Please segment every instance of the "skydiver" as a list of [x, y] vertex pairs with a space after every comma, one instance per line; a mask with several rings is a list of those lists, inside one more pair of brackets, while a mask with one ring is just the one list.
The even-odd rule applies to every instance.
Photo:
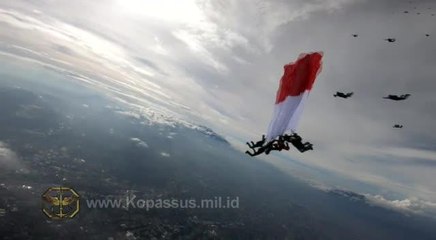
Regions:
[[281, 135], [278, 140], [272, 145], [272, 149], [270, 150], [278, 150], [276, 151], [289, 150], [290, 148], [288, 142], [286, 141], [285, 140]]
[[301, 137], [297, 135], [298, 137], [294, 139], [295, 140], [291, 142], [300, 152], [304, 152], [309, 150], [313, 150], [313, 144], [312, 144], [309, 142], [302, 143], [302, 141]]
[[275, 146], [278, 144], [279, 140], [275, 139], [271, 141], [266, 145], [265, 154], [267, 155], [273, 150], [278, 150], [279, 148]]
[[353, 92], [345, 93], [339, 92], [335, 92], [337, 93], [332, 96], [337, 97], [345, 98], [345, 99], [350, 97], [354, 94]]
[[279, 138], [283, 139], [285, 141], [290, 142], [292, 137], [292, 135], [285, 134], [281, 136], [278, 138], [281, 139]]
[[394, 42], [397, 40], [394, 38], [388, 38], [384, 40], [390, 42]]
[[302, 143], [301, 141], [300, 141], [295, 140], [291, 141], [291, 144], [295, 147], [301, 152], [304, 152], [309, 150], [313, 150], [313, 145], [309, 142]]
[[259, 141], [255, 143], [252, 140], [251, 142], [251, 146], [248, 141], [247, 143], [246, 141], [246, 143], [251, 149], [255, 149], [254, 148], [263, 146], [263, 143], [264, 145], [266, 139], [264, 134], [263, 136], [262, 134], [262, 140]]
[[255, 149], [251, 149], [253, 150], [253, 153], [252, 153], [248, 151], [244, 152], [247, 154], [251, 156], [256, 156], [261, 154], [265, 152], [265, 154], [270, 154], [268, 153], [272, 150], [272, 146], [275, 140], [268, 142], [267, 144], [258, 148], [257, 151]]
[[388, 99], [398, 101], [407, 99], [410, 95], [411, 94], [404, 94], [400, 96], [396, 95], [388, 95], [387, 97], [383, 97], [384, 99]]
[[302, 141], [301, 135], [300, 137], [297, 133], [292, 133], [291, 135], [285, 134], [282, 136], [280, 136], [282, 139], [288, 142], [294, 141], [294, 140], [298, 141]]
[[284, 140], [288, 141], [301, 152], [304, 152], [309, 150], [313, 150], [313, 145], [309, 142], [307, 142], [303, 143], [302, 140], [301, 136], [300, 136], [296, 133], [291, 134], [293, 135], [284, 135], [283, 138]]
[[265, 151], [265, 147], [260, 147], [257, 151], [253, 149], [253, 153], [249, 152], [248, 150], [244, 152], [247, 154], [253, 157], [254, 156], [260, 155], [261, 154]]

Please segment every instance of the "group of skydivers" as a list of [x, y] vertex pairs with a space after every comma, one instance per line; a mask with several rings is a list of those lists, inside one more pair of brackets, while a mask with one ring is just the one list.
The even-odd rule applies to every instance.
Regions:
[[[253, 152], [247, 151], [245, 153], [251, 156], [256, 156], [264, 153], [268, 155], [271, 151], [276, 151], [289, 150], [289, 142], [301, 152], [305, 152], [309, 150], [313, 150], [313, 145], [309, 142], [303, 143], [301, 136], [294, 132], [295, 133], [289, 134], [285, 134], [277, 137], [277, 138], [267, 142], [266, 141], [265, 135], [262, 135], [262, 140], [255, 143], [252, 141], [246, 143]], [[402, 95], [389, 95], [382, 98], [391, 100], [398, 101], [407, 99], [411, 94], [404, 94]], [[345, 99], [350, 97], [355, 93], [351, 92], [347, 93], [337, 92], [332, 96], [336, 97], [345, 98]], [[403, 128], [403, 125], [396, 124], [392, 127], [397, 128]]]
[[[385, 97], [382, 98], [392, 100], [396, 101], [400, 101], [405, 100], [411, 95], [409, 94], [404, 94], [402, 95], [389, 95]], [[351, 97], [353, 94], [353, 92], [345, 93], [339, 92], [335, 92], [337, 93], [332, 96], [337, 97], [346, 98], [344, 99]], [[394, 127], [392, 128], [403, 128], [403, 125], [398, 124], [396, 124], [392, 126]]]
[[[382, 98], [387, 99], [388, 99], [396, 101], [399, 101], [407, 99], [410, 95], [411, 94], [404, 94], [402, 95], [389, 95], [385, 97]], [[341, 92], [337, 92], [332, 96], [336, 97], [347, 98], [351, 97], [354, 93], [353, 92], [345, 93]]]
[[291, 135], [287, 134], [282, 135], [277, 138], [272, 140], [265, 144], [266, 140], [265, 135], [262, 135], [262, 140], [255, 143], [253, 141], [246, 143], [250, 148], [254, 152], [246, 151], [245, 153], [251, 156], [255, 156], [264, 153], [268, 155], [273, 150], [277, 151], [288, 150], [290, 149], [289, 144], [290, 143], [295, 147], [301, 152], [304, 152], [309, 150], [313, 150], [313, 145], [308, 142], [303, 143], [301, 137], [296, 133], [292, 133]]
[[[261, 140], [255, 143], [253, 141], [246, 143], [250, 148], [254, 152], [246, 151], [245, 153], [251, 156], [255, 156], [259, 155], [263, 153], [268, 154], [272, 151], [277, 150], [275, 151], [289, 150], [289, 142], [301, 152], [304, 152], [309, 150], [313, 150], [313, 145], [308, 142], [303, 143], [301, 137], [297, 133], [293, 133], [290, 135], [286, 134], [282, 135], [275, 139], [266, 143], [265, 135], [263, 135]], [[411, 94], [404, 94], [402, 95], [389, 95], [382, 98], [397, 101], [406, 100]], [[337, 97], [344, 98], [344, 99], [352, 97], [354, 93], [352, 92], [345, 93], [341, 92], [337, 92], [332, 96]], [[386, 38], [385, 41], [392, 43], [396, 42], [396, 38]], [[403, 125], [395, 124], [392, 128], [403, 128]], [[358, 34], [351, 34], [354, 38], [358, 38]], [[425, 34], [426, 38], [430, 36], [429, 34]], [[404, 11], [404, 13], [408, 13], [408, 11]], [[431, 15], [434, 16], [434, 14]]]

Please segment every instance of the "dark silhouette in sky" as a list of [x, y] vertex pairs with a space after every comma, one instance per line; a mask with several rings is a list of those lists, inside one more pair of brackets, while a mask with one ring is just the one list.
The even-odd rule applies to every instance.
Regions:
[[351, 92], [347, 93], [339, 92], [335, 92], [337, 93], [332, 96], [336, 97], [345, 98], [345, 99], [350, 97], [355, 93]]
[[396, 101], [399, 101], [407, 99], [410, 95], [411, 94], [404, 94], [400, 96], [396, 95], [388, 95], [387, 97], [383, 97], [384, 99], [388, 99]]

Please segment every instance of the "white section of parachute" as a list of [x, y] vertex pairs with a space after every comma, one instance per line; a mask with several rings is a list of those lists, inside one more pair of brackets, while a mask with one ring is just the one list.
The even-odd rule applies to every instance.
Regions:
[[268, 128], [268, 131], [266, 137], [267, 141], [270, 141], [278, 136], [283, 135], [286, 131], [295, 132], [296, 128], [301, 117], [305, 102], [309, 95], [309, 91], [307, 90], [301, 94], [297, 96], [287, 96], [285, 100], [277, 104], [275, 104], [272, 118]]

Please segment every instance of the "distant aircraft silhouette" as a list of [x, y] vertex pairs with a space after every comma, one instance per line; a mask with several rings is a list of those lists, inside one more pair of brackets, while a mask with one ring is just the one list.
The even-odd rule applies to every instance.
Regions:
[[426, 37], [429, 37], [431, 35], [429, 34], [425, 34]]
[[358, 34], [352, 34], [353, 37], [358, 37]]
[[394, 38], [388, 38], [384, 40], [390, 42], [394, 42], [397, 40]]
[[410, 13], [408, 11], [404, 11], [404, 13]]
[[396, 101], [404, 100], [406, 99], [411, 95], [409, 94], [404, 94], [400, 96], [396, 95], [388, 95], [387, 97], [383, 97], [384, 99], [388, 99]]
[[403, 128], [403, 125], [396, 124], [392, 127], [395, 128]]
[[337, 93], [332, 96], [336, 97], [345, 98], [345, 99], [350, 97], [354, 94], [353, 92], [345, 93], [339, 92], [335, 92]]

